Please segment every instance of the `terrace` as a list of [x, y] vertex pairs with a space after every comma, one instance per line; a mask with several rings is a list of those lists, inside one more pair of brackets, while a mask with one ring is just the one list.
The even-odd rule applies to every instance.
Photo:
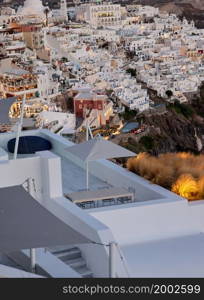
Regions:
[[[203, 276], [202, 254], [203, 250], [203, 222], [204, 202], [189, 203], [184, 199], [163, 188], [153, 184], [109, 161], [104, 159], [90, 162], [89, 170], [90, 174], [90, 191], [100, 193], [121, 189], [130, 192], [129, 189], [135, 189], [134, 201], [130, 201], [122, 204], [117, 202], [106, 205], [88, 206], [84, 210], [64, 196], [68, 194], [84, 193], [86, 186], [86, 175], [84, 162], [75, 155], [68, 152], [66, 148], [74, 144], [61, 137], [44, 130], [22, 132], [22, 135], [35, 135], [46, 138], [52, 143], [52, 150], [40, 152], [30, 155], [19, 155], [17, 160], [13, 160], [7, 149], [7, 143], [15, 134], [0, 134], [0, 157], [1, 161], [0, 170], [3, 175], [0, 183], [0, 187], [21, 184], [28, 178], [32, 177], [34, 183], [33, 194], [36, 199], [46, 207], [53, 210], [54, 215], [56, 211], [70, 226], [93, 241], [104, 245], [109, 241], [117, 241], [124, 259], [123, 263], [116, 252], [117, 277], [166, 276]], [[108, 253], [105, 246], [88, 244], [86, 245], [77, 245], [94, 276], [101, 277], [106, 277], [108, 272]], [[68, 265], [58, 260], [52, 249], [46, 253], [41, 250], [37, 251], [39, 262], [50, 272], [51, 276], [62, 276], [69, 277], [71, 271]], [[55, 268], [52, 267], [51, 259], [55, 259]], [[179, 271], [184, 265], [186, 271]], [[125, 263], [128, 270], [129, 276], [123, 264]], [[162, 256], [162, 265], [158, 262]], [[179, 249], [176, 253], [172, 249]], [[191, 262], [195, 265], [192, 269]], [[190, 246], [189, 251], [185, 251]], [[62, 254], [60, 248], [58, 252]]]
[[[159, 199], [166, 197], [172, 198], [173, 194], [155, 185], [150, 184], [145, 180], [133, 174], [112, 162], [103, 159], [96, 161], [90, 163], [90, 190], [95, 190], [116, 187], [123, 187], [128, 190], [135, 190], [134, 202], [147, 201]], [[34, 131], [30, 131], [22, 132], [22, 135], [27, 135], [31, 134], [43, 137], [47, 139], [52, 143], [53, 147], [50, 153], [60, 158], [60, 162], [62, 175], [62, 189], [64, 195], [76, 192], [86, 190], [86, 176], [85, 163], [64, 149], [71, 145], [72, 147], [73, 143], [59, 136], [53, 134], [45, 130], [36, 130]], [[7, 146], [8, 140], [15, 136], [13, 132], [9, 134], [2, 134], [0, 137], [0, 146], [3, 152], [7, 154], [12, 161], [12, 154], [8, 153]], [[32, 155], [19, 155], [17, 159], [24, 159], [32, 157], [34, 158], [39, 157], [37, 153]], [[175, 195], [175, 201], [179, 198]]]

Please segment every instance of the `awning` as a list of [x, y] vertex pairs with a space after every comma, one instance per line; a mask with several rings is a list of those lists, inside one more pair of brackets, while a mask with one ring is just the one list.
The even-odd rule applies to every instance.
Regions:
[[73, 244], [89, 243], [90, 241], [84, 236], [70, 227], [54, 215], [44, 207], [28, 193], [24, 189], [22, 186], [13, 186], [13, 187], [0, 188], [0, 252], [11, 252], [23, 249], [38, 248], [48, 247]]
[[66, 148], [67, 151], [80, 158], [81, 160], [86, 162], [86, 183], [87, 191], [89, 188], [89, 177], [88, 162], [93, 161], [101, 159], [108, 159], [113, 158], [128, 157], [135, 156], [136, 154], [118, 145], [104, 139], [100, 137], [96, 137], [94, 138], [89, 140], [83, 143], [77, 144], [73, 146]]
[[94, 161], [100, 159], [108, 159], [113, 158], [128, 157], [135, 156], [136, 154], [118, 145], [104, 139], [100, 137], [96, 137], [94, 138], [89, 140], [83, 143], [77, 144], [73, 146], [69, 147], [66, 148], [67, 151], [80, 158], [81, 160], [86, 161]]

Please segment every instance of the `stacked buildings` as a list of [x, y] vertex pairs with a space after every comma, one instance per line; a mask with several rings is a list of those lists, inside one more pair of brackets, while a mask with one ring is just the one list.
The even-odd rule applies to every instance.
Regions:
[[[42, 10], [43, 6], [31, 6], [31, 12], [26, 11], [28, 4], [14, 17], [11, 10], [6, 16], [7, 20], [0, 36], [2, 46], [1, 55], [5, 57], [18, 58], [18, 63], [12, 63], [13, 70], [2, 72], [1, 97], [16, 96], [19, 102], [25, 93], [28, 101], [37, 99], [45, 103], [53, 109], [52, 99], [76, 85], [89, 86], [91, 90], [85, 95], [78, 94], [74, 102], [75, 112], [79, 118], [84, 118], [89, 115], [87, 109], [97, 110], [99, 116], [104, 109], [103, 120], [97, 123], [100, 125], [106, 123], [113, 113], [110, 107], [111, 100], [106, 98], [106, 92], [110, 91], [120, 106], [125, 106], [132, 110], [143, 111], [149, 109], [150, 101], [147, 90], [148, 88], [156, 91], [158, 95], [165, 98], [169, 101], [173, 98], [185, 103], [196, 94], [200, 85], [204, 79], [204, 68], [203, 64], [204, 48], [204, 31], [196, 29], [193, 22], [189, 23], [185, 20], [180, 20], [174, 15], [160, 13], [158, 9], [153, 7], [140, 5], [123, 7], [107, 2], [101, 3], [85, 3], [74, 7], [76, 23], [69, 23], [69, 29], [63, 23], [68, 21], [67, 14], [66, 1], [61, 1], [61, 5], [59, 10], [48, 13], [48, 25], [46, 21], [46, 15]], [[136, 77], [128, 73], [128, 69], [136, 69]], [[173, 97], [167, 99], [166, 90], [171, 90]], [[52, 14], [63, 17], [64, 19], [52, 19]], [[103, 103], [98, 104], [98, 98], [102, 98]], [[132, 59], [128, 59], [128, 54], [132, 55]], [[94, 92], [100, 89], [100, 95]]]
[[[203, 222], [204, 204], [202, 200], [193, 202], [189, 204], [187, 200], [132, 173], [106, 158], [112, 158], [118, 146], [102, 139], [91, 140], [89, 145], [79, 144], [80, 150], [73, 151], [74, 143], [59, 135], [68, 136], [83, 132], [84, 127], [107, 128], [114, 116], [119, 118], [125, 107], [136, 112], [148, 111], [151, 103], [147, 90], [152, 89], [169, 102], [167, 90], [171, 91], [174, 99], [185, 102], [196, 93], [204, 79], [204, 31], [195, 28], [194, 23], [179, 19], [174, 15], [160, 13], [156, 8], [148, 6], [132, 6], [124, 8], [117, 4], [107, 3], [83, 3], [72, 8], [76, 18], [71, 23], [67, 18], [66, 1], [62, 0], [60, 10], [44, 14], [41, 1], [27, 1], [25, 7], [14, 16], [12, 10], [4, 10], [0, 20], [0, 95], [1, 101], [6, 101], [11, 97], [15, 97], [15, 102], [10, 111], [9, 117], [18, 118], [22, 107], [22, 99], [26, 100], [24, 116], [35, 121], [35, 130], [21, 132], [22, 136], [45, 141], [46, 148], [38, 148], [38, 143], [33, 143], [37, 150], [28, 151], [28, 147], [18, 154], [16, 160], [9, 146], [17, 131], [10, 127], [10, 133], [0, 134], [0, 173], [4, 175], [0, 180], [0, 210], [2, 214], [1, 220], [7, 221], [3, 204], [12, 200], [12, 218], [23, 216], [13, 228], [9, 218], [9, 226], [0, 226], [0, 276], [13, 277], [34, 277], [38, 276], [67, 278], [106, 277], [204, 277], [203, 249], [204, 250]], [[14, 197], [10, 190], [17, 187], [30, 195], [34, 207], [39, 206], [63, 225], [63, 233], [58, 231], [45, 250], [44, 240], [54, 227], [53, 222], [47, 223], [46, 219], [39, 221], [39, 214], [35, 218], [34, 210], [19, 204], [22, 199], [16, 192]], [[28, 222], [20, 229], [27, 230], [28, 225], [33, 227], [29, 235], [29, 242], [14, 251], [9, 252], [4, 250], [1, 238], [10, 243], [25, 239], [20, 230], [21, 240], [14, 235], [20, 227], [21, 221]], [[34, 245], [34, 241], [45, 227], [48, 228], [43, 240], [43, 245]], [[77, 153], [84, 155], [93, 142], [92, 160]], [[69, 238], [69, 246], [66, 239], [64, 246], [57, 244], [56, 237], [65, 238]], [[97, 141], [111, 143], [100, 148], [95, 148]], [[4, 199], [1, 192], [4, 187], [11, 195]], [[31, 235], [37, 225], [41, 226], [35, 236]], [[119, 157], [126, 150], [120, 147]], [[33, 251], [35, 252], [37, 261], [33, 261]], [[14, 203], [18, 213], [13, 214]], [[10, 228], [10, 235], [4, 232]], [[111, 254], [113, 259], [109, 265]]]
[[204, 78], [203, 57], [204, 59], [204, 34], [203, 30], [198, 30], [195, 26], [193, 22], [190, 23], [184, 19], [183, 21], [178, 20], [175, 15], [161, 15], [154, 17], [154, 22], [135, 26], [134, 27], [138, 34], [137, 38], [132, 35], [128, 37], [124, 37], [128, 51], [133, 52], [137, 58], [136, 68], [139, 79], [147, 84], [148, 87], [157, 91], [159, 96], [166, 97], [166, 91], [171, 90], [175, 97], [177, 93], [186, 94], [191, 98], [191, 95], [196, 94]]
[[102, 3], [94, 4], [83, 4], [77, 7], [76, 12], [76, 20], [80, 21], [84, 21], [90, 24], [95, 27], [106, 26], [110, 26], [121, 25], [121, 12], [122, 8], [118, 3], [118, 5], [106, 2]]

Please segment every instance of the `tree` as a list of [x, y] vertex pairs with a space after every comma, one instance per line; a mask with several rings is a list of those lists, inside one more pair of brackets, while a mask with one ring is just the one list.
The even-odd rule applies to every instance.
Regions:
[[68, 62], [68, 59], [66, 57], [63, 57], [61, 58], [62, 62], [66, 63], [64, 62]]
[[173, 96], [173, 92], [171, 90], [167, 90], [166, 93], [167, 97], [169, 98]]
[[140, 138], [139, 143], [143, 145], [147, 150], [151, 150], [154, 146], [154, 139], [150, 136], [144, 136]]
[[36, 98], [40, 97], [40, 95], [39, 91], [36, 91], [35, 93], [35, 97], [38, 97]]
[[121, 118], [122, 116], [124, 120], [127, 121], [134, 120], [137, 114], [137, 111], [135, 110], [131, 110], [127, 107], [125, 107], [125, 111], [121, 114]]
[[130, 74], [131, 74], [132, 77], [136, 77], [137, 74], [135, 69], [130, 68], [125, 71]]

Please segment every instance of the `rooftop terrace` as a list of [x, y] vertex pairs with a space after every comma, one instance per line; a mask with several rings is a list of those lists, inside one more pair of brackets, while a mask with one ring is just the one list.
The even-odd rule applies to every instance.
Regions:
[[[114, 187], [121, 187], [128, 190], [135, 190], [134, 201], [139, 202], [155, 200], [156, 201], [166, 198], [167, 201], [178, 201], [183, 199], [165, 189], [155, 185], [119, 166], [110, 161], [101, 159], [90, 163], [90, 190], [95, 190]], [[44, 130], [36, 130], [34, 131], [26, 131], [21, 134], [24, 135], [37, 135], [47, 139], [52, 143], [52, 147], [51, 153], [60, 158], [61, 164], [62, 187], [64, 195], [74, 192], [81, 191], [86, 189], [86, 178], [85, 163], [77, 157], [65, 150], [68, 146], [72, 146], [73, 143], [57, 135], [54, 135], [48, 131]], [[8, 140], [14, 137], [14, 133], [9, 134], [1, 134], [0, 139], [1, 156], [8, 156], [9, 160], [13, 161], [13, 155], [7, 151], [7, 144]], [[35, 158], [39, 156], [39, 153], [31, 155], [18, 155], [18, 160]]]
[[[15, 135], [6, 133], [0, 135], [0, 170], [2, 175], [0, 183], [0, 187], [11, 186], [21, 184], [28, 178], [32, 178], [34, 182], [32, 193], [34, 198], [55, 214], [59, 215], [61, 219], [93, 241], [103, 244], [115, 240], [120, 247], [129, 272], [129, 277], [168, 276], [204, 276], [202, 272], [203, 233], [204, 227], [203, 219], [204, 201], [196, 201], [192, 203], [163, 188], [153, 184], [108, 160], [90, 161], [90, 191], [100, 192], [105, 190], [122, 189], [126, 190], [135, 189], [134, 201], [127, 202], [121, 205], [116, 201], [110, 205], [88, 207], [82, 209], [66, 198], [65, 195], [79, 192], [83, 193], [86, 188], [85, 164], [77, 157], [67, 151], [67, 147], [72, 146], [73, 143], [46, 130], [24, 131], [22, 135], [37, 135], [48, 139], [52, 144], [52, 151], [43, 151], [30, 156], [23, 156], [19, 155], [17, 160], [13, 160], [11, 155], [7, 151], [7, 142]], [[106, 246], [90, 245], [77, 245], [94, 276], [100, 277], [107, 276], [108, 270], [108, 251]], [[62, 276], [69, 277], [67, 273], [68, 267], [61, 260], [59, 268], [52, 268], [53, 254], [39, 251], [39, 261], [48, 269], [51, 276]], [[126, 273], [119, 256], [117, 256], [117, 273], [119, 277], [127, 277]], [[55, 264], [59, 263], [55, 256]]]

